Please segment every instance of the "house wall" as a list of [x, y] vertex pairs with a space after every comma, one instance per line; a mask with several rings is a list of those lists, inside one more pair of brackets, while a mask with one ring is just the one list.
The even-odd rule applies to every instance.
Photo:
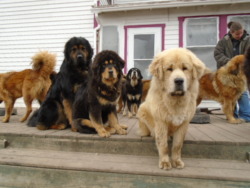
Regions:
[[[47, 50], [57, 55], [57, 65], [56, 70], [58, 71], [63, 59], [63, 51], [65, 43], [68, 39], [74, 36], [82, 36], [89, 40], [93, 47], [95, 41], [93, 26], [93, 14], [91, 11], [91, 7], [94, 2], [90, 0], [21, 0], [12, 0], [10, 1], [0, 1], [0, 56], [0, 73], [11, 71], [17, 71], [30, 68], [31, 57], [40, 50]], [[18, 100], [15, 106], [23, 106], [22, 100]]]
[[238, 14], [249, 13], [250, 3], [244, 3], [240, 4], [223, 5], [209, 6], [186, 7], [174, 8], [170, 8], [154, 9], [130, 11], [113, 12], [101, 13], [99, 14], [97, 19], [101, 27], [109, 25], [114, 25], [118, 26], [119, 36], [120, 41], [119, 42], [119, 53], [124, 59], [124, 26], [130, 25], [161, 24], [166, 24], [165, 31], [165, 38], [164, 45], [165, 49], [171, 49], [169, 48], [179, 47], [179, 24], [178, 17], [199, 16], [217, 15], [230, 14]]
[[[98, 20], [100, 24], [100, 27], [110, 25], [114, 26], [118, 26], [119, 38], [119, 52], [120, 56], [126, 59], [124, 50], [125, 44], [125, 39], [124, 26], [138, 25], [159, 24], [165, 24], [165, 34], [164, 49], [168, 49], [178, 47], [180, 43], [179, 38], [179, 24], [178, 17], [201, 16], [217, 15], [230, 14], [240, 14], [249, 13], [250, 6], [250, 2], [248, 3], [238, 4], [224, 5], [208, 6], [204, 6], [172, 8], [152, 9], [144, 10], [128, 11], [124, 11], [108, 13], [102, 13], [98, 15]], [[214, 101], [203, 101], [199, 107], [219, 108], [221, 106]]]

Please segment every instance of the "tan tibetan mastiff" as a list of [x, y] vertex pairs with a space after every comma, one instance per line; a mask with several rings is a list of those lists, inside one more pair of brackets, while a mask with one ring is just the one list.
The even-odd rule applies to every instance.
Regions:
[[42, 51], [35, 54], [32, 58], [32, 65], [33, 65], [32, 69], [26, 69], [22, 71], [18, 72], [11, 72], [0, 74], [0, 101], [4, 101], [5, 107], [5, 115], [2, 121], [4, 122], [8, 122], [10, 118], [14, 105], [16, 99], [23, 97], [26, 108], [26, 112], [24, 116], [19, 121], [24, 122], [29, 116], [32, 111], [32, 100], [37, 99], [39, 103], [43, 102], [46, 96], [47, 92], [51, 85], [51, 76], [55, 75], [54, 69], [56, 62], [56, 56], [46, 51]]
[[[116, 110], [116, 106], [121, 92], [121, 84], [123, 75], [122, 70], [125, 64], [125, 62], [119, 57], [117, 53], [108, 50], [104, 50], [96, 55], [93, 62], [91, 69], [91, 74], [86, 88], [83, 84], [76, 94], [76, 99], [74, 103], [73, 112], [73, 123], [77, 130], [81, 133], [97, 133], [101, 137], [109, 137], [112, 133], [117, 133], [122, 135], [127, 134], [126, 128], [127, 127], [119, 124]], [[109, 124], [105, 127], [105, 122]]]
[[[181, 151], [185, 135], [187, 131], [189, 123], [193, 116], [196, 110], [196, 101], [198, 94], [199, 84], [199, 80], [205, 69], [205, 65], [189, 50], [181, 48], [177, 48], [164, 51], [158, 54], [150, 65], [149, 70], [153, 76], [145, 102], [141, 104], [137, 115], [139, 119], [140, 136], [154, 136], [155, 138], [159, 154], [159, 168], [166, 170], [173, 168], [171, 167], [180, 168], [184, 168], [184, 163], [181, 158]], [[171, 154], [171, 160], [168, 154], [169, 153], [168, 142], [168, 136], [173, 136], [173, 140]]]
[[238, 55], [233, 58], [224, 66], [219, 69], [215, 72], [205, 73], [200, 80], [200, 91], [199, 96], [197, 100], [197, 106], [201, 101], [203, 99], [209, 99], [217, 101], [222, 105], [222, 109], [225, 114], [227, 119], [229, 123], [235, 124], [244, 122], [244, 119], [236, 119], [234, 116], [234, 111], [237, 100], [238, 100], [243, 92], [246, 91], [247, 81], [244, 70], [245, 55]]

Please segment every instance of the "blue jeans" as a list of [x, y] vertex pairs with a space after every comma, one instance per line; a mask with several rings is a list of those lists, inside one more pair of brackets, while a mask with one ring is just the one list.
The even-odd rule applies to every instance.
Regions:
[[244, 119], [246, 122], [250, 122], [250, 104], [249, 95], [248, 91], [245, 91], [238, 100], [238, 104], [237, 106], [236, 104], [235, 111], [234, 113], [236, 118]]

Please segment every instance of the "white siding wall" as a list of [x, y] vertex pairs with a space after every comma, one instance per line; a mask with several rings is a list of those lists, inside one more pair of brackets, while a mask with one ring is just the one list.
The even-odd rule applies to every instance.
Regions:
[[[57, 65], [56, 70], [58, 70], [63, 59], [63, 51], [65, 43], [68, 39], [74, 36], [82, 36], [89, 40], [93, 47], [94, 44], [93, 15], [91, 11], [91, 7], [95, 1], [91, 0], [16, 0], [12, 0], [10, 1], [0, 1], [0, 68], [0, 72], [17, 71], [32, 67], [30, 65], [31, 57], [40, 50], [47, 50], [57, 55]], [[18, 100], [15, 106], [23, 106], [22, 100]]]

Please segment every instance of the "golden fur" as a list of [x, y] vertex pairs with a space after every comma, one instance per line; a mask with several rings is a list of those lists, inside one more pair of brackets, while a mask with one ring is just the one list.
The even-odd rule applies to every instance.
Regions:
[[[145, 102], [141, 104], [137, 115], [139, 119], [140, 136], [154, 136], [155, 138], [159, 154], [159, 168], [167, 170], [173, 167], [178, 168], [184, 168], [184, 163], [181, 159], [181, 150], [186, 132], [187, 132], [188, 125], [194, 114], [196, 109], [196, 102], [199, 86], [199, 78], [202, 76], [205, 66], [193, 53], [188, 50], [181, 48], [167, 50], [158, 54], [150, 65], [149, 70], [153, 76], [151, 81], [149, 90]], [[172, 150], [171, 151], [172, 155], [170, 160], [168, 153], [169, 152], [168, 145], [168, 136], [173, 136]]]
[[246, 91], [246, 79], [245, 75], [243, 71], [243, 66], [245, 59], [244, 55], [238, 55], [233, 58], [224, 66], [219, 69], [215, 72], [205, 73], [200, 80], [200, 91], [199, 96], [197, 100], [197, 106], [201, 101], [203, 99], [211, 99], [219, 102], [222, 106], [223, 111], [225, 114], [229, 123], [241, 123], [245, 121], [241, 119], [236, 119], [234, 116], [234, 111], [236, 103], [239, 98], [244, 91]]
[[151, 80], [142, 80], [143, 88], [142, 95], [142, 99], [141, 99], [143, 103], [145, 101], [148, 91], [150, 87], [150, 84]]
[[22, 122], [26, 120], [32, 111], [32, 100], [37, 99], [40, 103], [44, 100], [51, 83], [50, 75], [53, 73], [56, 62], [56, 56], [46, 51], [43, 51], [38, 53], [32, 57], [32, 65], [33, 65], [32, 69], [26, 69], [22, 71], [18, 72], [11, 72], [0, 74], [0, 101], [4, 101], [5, 107], [5, 115], [2, 121], [4, 122], [8, 122], [13, 109], [14, 104], [16, 99], [22, 97], [24, 98], [24, 102], [26, 106], [26, 114], [19, 120]]

